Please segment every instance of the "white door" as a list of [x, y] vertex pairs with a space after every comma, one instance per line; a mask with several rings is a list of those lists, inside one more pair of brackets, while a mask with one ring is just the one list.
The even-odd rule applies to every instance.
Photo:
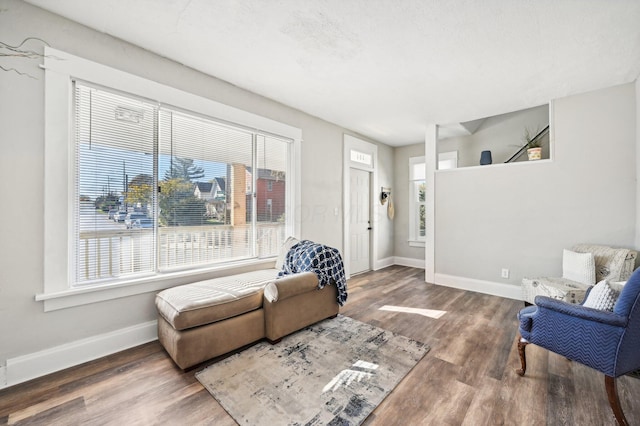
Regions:
[[354, 168], [350, 168], [350, 225], [349, 229], [350, 235], [350, 257], [349, 262], [351, 275], [370, 270], [370, 237], [371, 233], [370, 202], [370, 172]]

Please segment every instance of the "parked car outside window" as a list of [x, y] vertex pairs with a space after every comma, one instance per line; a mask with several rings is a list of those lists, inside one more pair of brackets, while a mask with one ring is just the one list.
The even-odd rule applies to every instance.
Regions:
[[119, 222], [124, 222], [126, 217], [127, 213], [126, 211], [118, 211], [118, 212], [114, 214], [113, 219], [114, 221]]
[[125, 225], [127, 229], [131, 229], [133, 226], [133, 224], [136, 220], [141, 219], [145, 219], [148, 217], [144, 214], [138, 213], [130, 213], [124, 218]]
[[153, 228], [153, 219], [147, 218], [144, 218], [140, 219], [135, 219], [132, 224], [130, 228], [134, 229]]

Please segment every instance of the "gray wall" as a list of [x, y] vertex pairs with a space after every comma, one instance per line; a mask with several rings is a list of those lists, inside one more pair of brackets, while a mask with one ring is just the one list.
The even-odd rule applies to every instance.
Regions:
[[[0, 337], [0, 367], [11, 358], [153, 320], [156, 316], [151, 293], [45, 313], [41, 302], [34, 302], [34, 295], [43, 291], [43, 235], [44, 73], [38, 66], [41, 60], [2, 58], [2, 66], [12, 66], [34, 75], [34, 79], [8, 72], [0, 72], [0, 145], [0, 188], [4, 203], [0, 231]], [[25, 37], [34, 36], [44, 39], [54, 48], [236, 107], [301, 128], [303, 132], [302, 163], [301, 237], [324, 243], [342, 250], [342, 150], [344, 129], [198, 72], [116, 39], [17, 0], [0, 0], [0, 41], [18, 45]], [[393, 179], [393, 149], [379, 143], [379, 181], [385, 184]], [[393, 225], [383, 225], [379, 233], [379, 258], [387, 257], [393, 253]], [[43, 44], [35, 42], [26, 46], [41, 52]]]
[[378, 144], [378, 188], [374, 188], [374, 194], [377, 194], [373, 204], [374, 206], [373, 213], [374, 225], [378, 228], [377, 238], [379, 242], [378, 247], [377, 260], [387, 259], [394, 256], [394, 236], [397, 231], [397, 221], [389, 219], [387, 215], [387, 206], [377, 202], [380, 192], [381, 187], [395, 187], [397, 182], [396, 173], [396, 164], [394, 160], [396, 155], [397, 149], [383, 144]]
[[[549, 124], [549, 105], [540, 106], [487, 118], [472, 135], [448, 138], [438, 141], [438, 153], [458, 150], [458, 167], [478, 166], [481, 152], [489, 149], [492, 153], [493, 164], [503, 163], [513, 155], [524, 143], [522, 139], [524, 128], [528, 128], [532, 131], [541, 130]], [[548, 158], [548, 152], [546, 152], [544, 158]], [[522, 158], [526, 159], [526, 152]]]
[[425, 260], [425, 248], [413, 247], [409, 246], [409, 157], [419, 157], [425, 155], [425, 144], [421, 143], [413, 145], [405, 146], [396, 148], [395, 153], [395, 185], [393, 188], [393, 196], [395, 211], [395, 236], [394, 240], [395, 256], [400, 257]]
[[[562, 249], [581, 242], [599, 243], [633, 248], [635, 240], [636, 200], [636, 121], [634, 84], [627, 84], [553, 101], [551, 124], [555, 156], [552, 162], [528, 162], [490, 167], [479, 167], [436, 172], [436, 233], [435, 237], [436, 273], [518, 285], [523, 276], [549, 275], [560, 276]], [[500, 278], [501, 268], [509, 268], [512, 276], [507, 281]]]

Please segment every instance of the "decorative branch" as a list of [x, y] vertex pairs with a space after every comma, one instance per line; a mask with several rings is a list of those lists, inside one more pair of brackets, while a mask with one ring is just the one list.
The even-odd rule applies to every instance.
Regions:
[[[49, 46], [48, 42], [36, 37], [27, 37], [19, 44], [14, 46], [4, 42], [0, 41], [0, 57], [16, 57], [30, 59], [36, 59], [45, 58], [44, 54], [32, 50], [24, 49], [23, 46], [28, 42], [34, 40], [41, 42], [46, 45]], [[35, 77], [27, 73], [23, 72], [11, 67], [10, 68], [0, 65], [0, 69], [7, 72], [14, 72], [20, 75], [35, 79]]]

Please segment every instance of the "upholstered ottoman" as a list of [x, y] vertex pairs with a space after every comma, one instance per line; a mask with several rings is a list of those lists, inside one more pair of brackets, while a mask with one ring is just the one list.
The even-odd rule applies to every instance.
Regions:
[[207, 280], [171, 288], [158, 293], [155, 301], [158, 312], [158, 339], [178, 366], [184, 369], [259, 340], [265, 336], [265, 323], [263, 305], [263, 288], [269, 281], [274, 280], [278, 272], [275, 268], [239, 274], [231, 276]]

